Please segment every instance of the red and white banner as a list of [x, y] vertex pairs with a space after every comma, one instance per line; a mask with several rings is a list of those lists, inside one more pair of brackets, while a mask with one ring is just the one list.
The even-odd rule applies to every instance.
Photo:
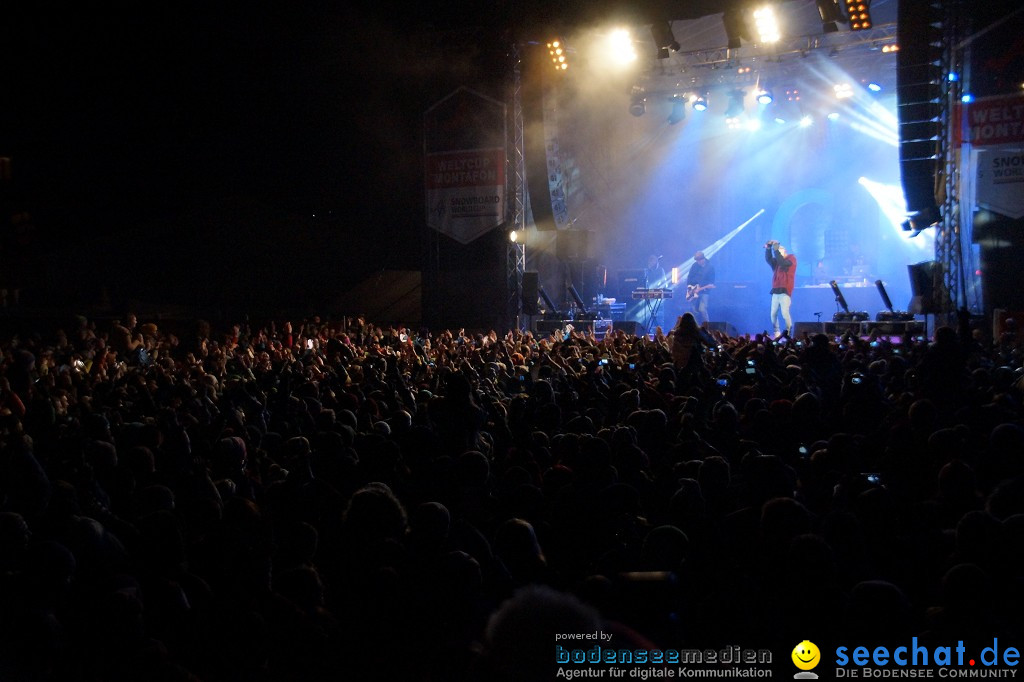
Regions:
[[504, 212], [505, 164], [505, 152], [503, 148], [496, 149], [428, 154], [426, 158], [426, 186], [429, 211], [428, 224], [463, 243], [467, 243], [489, 229], [502, 223]]
[[464, 88], [460, 88], [433, 106], [425, 116], [425, 178], [427, 225], [466, 245], [505, 221], [506, 176], [505, 125], [505, 104]]
[[980, 98], [972, 102], [958, 105], [954, 108], [953, 117], [954, 145], [969, 143], [976, 146], [990, 146], [1024, 142], [1024, 94], [1009, 95]]

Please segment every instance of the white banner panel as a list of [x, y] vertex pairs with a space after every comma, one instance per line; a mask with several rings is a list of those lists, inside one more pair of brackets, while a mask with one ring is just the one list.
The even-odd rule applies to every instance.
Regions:
[[462, 87], [432, 106], [426, 113], [424, 122], [426, 215], [427, 225], [463, 244], [467, 244], [502, 224], [505, 219], [506, 180], [505, 123], [506, 109], [503, 103]]
[[503, 222], [505, 190], [505, 153], [503, 148], [429, 154], [426, 158], [426, 184], [429, 225], [463, 244], [468, 243]]
[[978, 206], [1013, 219], [1024, 217], [1024, 147], [1018, 145], [1003, 147], [991, 147], [977, 151], [976, 197]]

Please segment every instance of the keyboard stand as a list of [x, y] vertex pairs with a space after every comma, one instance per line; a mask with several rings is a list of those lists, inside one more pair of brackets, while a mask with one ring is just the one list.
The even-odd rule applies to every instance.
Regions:
[[644, 300], [644, 311], [645, 315], [644, 328], [646, 336], [652, 336], [656, 333], [655, 322], [659, 313], [663, 303], [663, 299], [659, 298], [649, 298]]

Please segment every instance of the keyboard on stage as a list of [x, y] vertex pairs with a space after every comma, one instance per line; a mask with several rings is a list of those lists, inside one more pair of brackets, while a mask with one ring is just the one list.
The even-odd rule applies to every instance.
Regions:
[[673, 289], [651, 289], [639, 288], [632, 291], [632, 299], [637, 300], [654, 300], [671, 299], [673, 296]]

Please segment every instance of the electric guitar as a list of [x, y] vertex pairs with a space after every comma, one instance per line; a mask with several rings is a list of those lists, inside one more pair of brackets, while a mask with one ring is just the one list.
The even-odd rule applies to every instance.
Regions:
[[689, 301], [696, 298], [705, 290], [714, 287], [713, 283], [704, 285], [687, 285], [685, 300]]

